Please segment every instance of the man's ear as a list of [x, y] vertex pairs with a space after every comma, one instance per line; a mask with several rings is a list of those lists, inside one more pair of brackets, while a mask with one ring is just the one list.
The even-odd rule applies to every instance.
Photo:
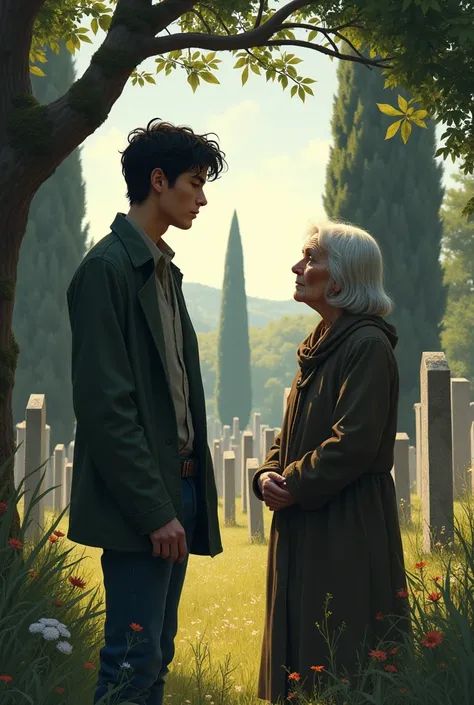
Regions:
[[162, 169], [161, 168], [157, 168], [152, 171], [150, 179], [150, 186], [155, 192], [160, 193], [163, 191], [163, 188], [166, 181], [166, 178]]

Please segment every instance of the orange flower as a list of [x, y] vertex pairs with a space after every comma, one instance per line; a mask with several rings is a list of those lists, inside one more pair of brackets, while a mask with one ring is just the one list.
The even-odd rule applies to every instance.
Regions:
[[85, 588], [86, 584], [86, 583], [82, 578], [78, 577], [74, 577], [70, 576], [68, 579], [69, 583], [74, 587], [77, 587], [81, 589]]
[[287, 696], [287, 699], [290, 700], [294, 699], [296, 697], [296, 693], [292, 692], [289, 692]]
[[299, 681], [301, 677], [299, 673], [297, 672], [293, 672], [288, 675], [288, 680], [297, 681]]
[[58, 540], [58, 539], [54, 534], [49, 536], [48, 541], [53, 544], [54, 542], [55, 544]]
[[386, 652], [379, 650], [372, 650], [369, 653], [369, 655], [373, 661], [384, 661], [388, 658]]
[[55, 530], [53, 533], [56, 537], [61, 538], [65, 536], [65, 535], [62, 531], [58, 530]]
[[393, 665], [391, 664], [387, 664], [384, 668], [385, 671], [393, 673], [397, 672], [398, 669]]
[[141, 632], [143, 629], [144, 628], [140, 625], [136, 623], [132, 623], [128, 626], [135, 632]]
[[92, 670], [96, 670], [96, 668], [94, 664], [90, 662], [85, 662], [84, 664], [84, 668], [87, 669]]
[[322, 665], [319, 665], [315, 666], [311, 666], [311, 670], [315, 671], [316, 672], [321, 673], [326, 668]]
[[427, 634], [423, 637], [422, 642], [423, 645], [428, 648], [432, 648], [442, 643], [443, 639], [442, 633], [436, 630], [428, 631]]
[[415, 569], [423, 569], [425, 566], [426, 568], [427, 563], [426, 561], [422, 561], [415, 563]]
[[409, 594], [407, 589], [401, 589], [397, 591], [397, 597], [402, 598], [407, 598]]
[[4, 514], [7, 513], [8, 509], [8, 504], [5, 502], [0, 502], [0, 514]]
[[441, 580], [441, 576], [433, 576], [432, 579], [435, 583], [439, 583]]
[[10, 546], [11, 547], [18, 550], [22, 548], [23, 546], [22, 542], [16, 539], [12, 538], [10, 538], [8, 542]]
[[36, 579], [39, 578], [39, 573], [33, 569], [32, 568], [27, 571], [32, 579]]
[[56, 692], [60, 694], [64, 694], [65, 690], [64, 687], [59, 686], [55, 688]]
[[375, 618], [377, 619], [375, 620], [383, 620], [384, 618], [384, 616], [382, 612], [378, 612], [380, 613], [377, 613]]
[[399, 649], [400, 648], [396, 647], [394, 648], [390, 651], [390, 655], [396, 655], [399, 650]]
[[7, 683], [11, 682], [14, 679], [9, 675], [7, 675], [3, 674], [5, 675], [0, 675], [0, 681]]
[[442, 596], [442, 593], [440, 592], [432, 592], [428, 594], [428, 600], [433, 601], [431, 602], [436, 602], [440, 600]]

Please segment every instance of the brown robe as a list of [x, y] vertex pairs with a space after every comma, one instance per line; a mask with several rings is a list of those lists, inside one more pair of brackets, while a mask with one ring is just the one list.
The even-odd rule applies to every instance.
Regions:
[[387, 632], [388, 620], [380, 616], [406, 614], [406, 601], [397, 596], [397, 591], [406, 587], [402, 546], [392, 474], [394, 442], [397, 428], [398, 372], [393, 350], [397, 340], [395, 329], [378, 317], [355, 315], [344, 312], [326, 332], [322, 323], [300, 346], [298, 353], [299, 371], [293, 383], [281, 431], [254, 479], [254, 492], [261, 499], [257, 481], [261, 473], [270, 470], [283, 474], [296, 504], [274, 513], [271, 531], [268, 564], [266, 617], [258, 691], [258, 696], [273, 703], [287, 695], [289, 685], [285, 668], [300, 673], [304, 690], [311, 691], [315, 675], [311, 667], [322, 665], [329, 669], [328, 649], [316, 626], [316, 622], [322, 625], [326, 595], [331, 594], [329, 628], [335, 634], [344, 622], [336, 653], [338, 672], [355, 670], [358, 657], [366, 658], [368, 653]]

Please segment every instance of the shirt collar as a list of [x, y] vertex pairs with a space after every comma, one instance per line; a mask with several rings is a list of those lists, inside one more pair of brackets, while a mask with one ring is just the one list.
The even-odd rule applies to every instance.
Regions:
[[169, 245], [161, 238], [158, 245], [154, 243], [141, 226], [138, 225], [129, 215], [125, 215], [125, 217], [129, 223], [133, 226], [136, 231], [143, 239], [151, 251], [156, 267], [162, 258], [168, 264], [171, 262], [175, 255], [175, 253]]

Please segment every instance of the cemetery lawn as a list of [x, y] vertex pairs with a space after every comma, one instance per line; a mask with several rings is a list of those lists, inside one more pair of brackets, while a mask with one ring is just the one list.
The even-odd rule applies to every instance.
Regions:
[[[265, 582], [267, 545], [250, 545], [247, 524], [247, 515], [239, 512], [240, 502], [237, 498], [237, 526], [222, 528], [224, 552], [213, 559], [207, 557], [191, 556], [180, 606], [179, 629], [176, 640], [176, 654], [167, 682], [167, 693], [165, 701], [167, 705], [201, 705], [206, 702], [212, 705], [262, 705], [255, 695], [259, 662], [265, 601]], [[412, 496], [412, 527], [403, 530], [406, 571], [416, 573], [415, 563], [426, 560], [425, 575], [430, 576], [443, 573], [433, 556], [423, 556], [422, 549], [420, 502]], [[100, 550], [76, 547], [77, 556], [84, 554], [87, 558], [81, 565], [81, 572], [89, 589], [101, 583]], [[264, 507], [265, 534], [268, 538], [272, 514]], [[227, 694], [222, 693], [222, 670], [230, 673], [224, 678]], [[98, 666], [98, 653], [94, 653], [89, 660]], [[66, 531], [67, 519], [61, 528]], [[222, 506], [219, 507], [222, 521]]]

